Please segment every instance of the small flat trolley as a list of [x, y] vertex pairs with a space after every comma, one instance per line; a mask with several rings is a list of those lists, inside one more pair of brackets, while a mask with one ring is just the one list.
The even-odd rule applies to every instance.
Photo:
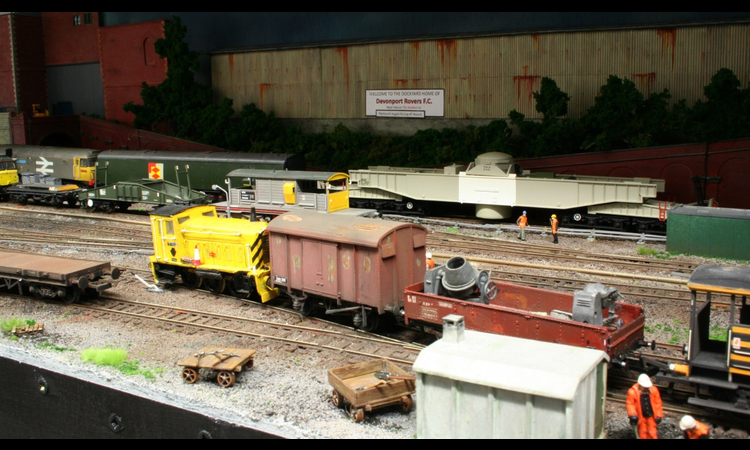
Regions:
[[407, 413], [411, 411], [413, 404], [412, 395], [416, 392], [415, 385], [415, 378], [394, 364], [384, 360], [374, 360], [330, 370], [328, 374], [329, 384], [333, 387], [332, 400], [334, 406], [347, 409], [352, 420], [357, 423], [364, 421], [364, 413], [394, 405], [401, 405], [402, 412]]
[[113, 286], [113, 281], [119, 278], [120, 272], [119, 268], [112, 268], [110, 262], [104, 262], [75, 259], [28, 253], [13, 252], [0, 249], [0, 287], [9, 290], [18, 289], [19, 294], [23, 295], [30, 294], [39, 299], [46, 298], [72, 303], [78, 301], [81, 297], [96, 298], [103, 291]]
[[217, 382], [220, 386], [226, 388], [231, 387], [235, 384], [236, 378], [236, 373], [240, 373], [244, 370], [249, 370], [253, 367], [256, 350], [231, 348], [215, 348], [205, 347], [191, 354], [178, 363], [179, 366], [183, 367], [182, 376], [184, 383], [193, 384], [200, 380], [200, 369], [205, 369], [215, 374]]

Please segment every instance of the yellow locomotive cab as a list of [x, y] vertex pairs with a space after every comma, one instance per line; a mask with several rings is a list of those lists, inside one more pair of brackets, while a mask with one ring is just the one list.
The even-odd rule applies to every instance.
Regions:
[[150, 257], [152, 272], [157, 283], [170, 284], [180, 277], [182, 284], [195, 288], [201, 286], [213, 293], [225, 293], [239, 297], [252, 297], [256, 295], [265, 303], [278, 296], [278, 290], [269, 287], [270, 263], [268, 252], [268, 236], [265, 222], [252, 222], [245, 219], [224, 218], [218, 217], [214, 206], [186, 206], [174, 205], [161, 208], [151, 214], [152, 233], [155, 255]]
[[90, 184], [94, 181], [96, 174], [96, 158], [74, 158], [74, 176], [76, 180], [82, 182], [86, 184]]
[[19, 181], [18, 172], [15, 164], [12, 159], [6, 159], [0, 160], [0, 188], [11, 186], [17, 184]]

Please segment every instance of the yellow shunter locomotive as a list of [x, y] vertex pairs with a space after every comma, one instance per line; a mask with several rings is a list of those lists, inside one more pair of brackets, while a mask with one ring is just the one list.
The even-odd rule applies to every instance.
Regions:
[[268, 249], [268, 235], [265, 222], [254, 222], [244, 219], [219, 217], [214, 206], [191, 206], [169, 205], [151, 213], [152, 234], [155, 254], [149, 260], [155, 280], [161, 284], [173, 284], [179, 278], [184, 286], [191, 288], [200, 287], [214, 293], [225, 293], [239, 297], [257, 297], [264, 303], [278, 296], [278, 289], [272, 289], [267, 282], [270, 275], [270, 261]]

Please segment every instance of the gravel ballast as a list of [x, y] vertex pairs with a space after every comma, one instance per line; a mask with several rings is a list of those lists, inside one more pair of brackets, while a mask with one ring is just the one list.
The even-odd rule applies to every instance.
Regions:
[[[288, 438], [359, 439], [412, 439], [416, 437], [416, 407], [407, 415], [397, 407], [382, 409], [366, 415], [364, 423], [353, 423], [344, 410], [335, 408], [330, 401], [331, 388], [327, 380], [328, 370], [363, 361], [363, 357], [351, 356], [329, 351], [291, 346], [268, 340], [236, 337], [217, 333], [176, 329], [168, 324], [97, 316], [69, 305], [32, 301], [0, 295], [0, 317], [30, 319], [45, 325], [45, 332], [12, 340], [6, 333], [0, 340], [0, 353], [20, 355], [74, 371], [111, 386], [128, 386], [129, 390], [152, 393], [155, 398], [165, 398], [216, 414], [238, 424], [254, 424]], [[239, 375], [235, 387], [224, 389], [208, 378], [190, 386], [183, 382], [177, 362], [192, 352], [206, 346], [257, 349], [254, 368]], [[111, 292], [123, 298], [238, 316], [263, 317], [264, 308], [260, 305], [248, 304], [229, 299], [220, 299], [199, 291], [171, 290], [160, 293], [151, 292], [131, 273], [126, 273]], [[45, 245], [24, 245], [2, 242], [0, 247], [82, 259], [109, 261], [116, 266], [147, 269], [148, 257], [141, 252], [101, 249], [85, 250]], [[136, 361], [143, 374], [126, 375], [114, 368], [82, 362], [81, 353], [85, 348], [120, 348], [128, 351], [129, 361]], [[638, 245], [632, 242], [594, 241], [561, 237], [560, 246], [612, 254], [620, 253], [634, 255]], [[632, 433], [622, 408], [608, 404], [607, 429], [609, 439], [632, 439]], [[668, 417], [659, 428], [664, 437], [681, 437], [677, 424], [679, 418]], [[747, 432], [734, 430], [715, 430], [714, 438], [747, 438]], [[658, 321], [670, 321], [674, 317], [668, 312], [660, 312], [665, 317], [647, 317], [652, 328]], [[552, 238], [531, 234], [529, 242], [544, 243]], [[648, 246], [664, 252], [663, 243]]]

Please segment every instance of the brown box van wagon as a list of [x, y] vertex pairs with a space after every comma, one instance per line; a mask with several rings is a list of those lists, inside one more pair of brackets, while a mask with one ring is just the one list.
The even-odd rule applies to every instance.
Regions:
[[376, 329], [380, 314], [390, 313], [400, 318], [402, 314], [404, 291], [407, 286], [423, 281], [425, 273], [425, 250], [427, 230], [420, 225], [349, 216], [334, 216], [317, 212], [299, 211], [284, 214], [271, 221], [268, 226], [271, 261], [271, 284], [294, 299], [295, 309], [309, 315], [322, 304], [327, 314], [351, 314], [355, 326], [365, 329]]

